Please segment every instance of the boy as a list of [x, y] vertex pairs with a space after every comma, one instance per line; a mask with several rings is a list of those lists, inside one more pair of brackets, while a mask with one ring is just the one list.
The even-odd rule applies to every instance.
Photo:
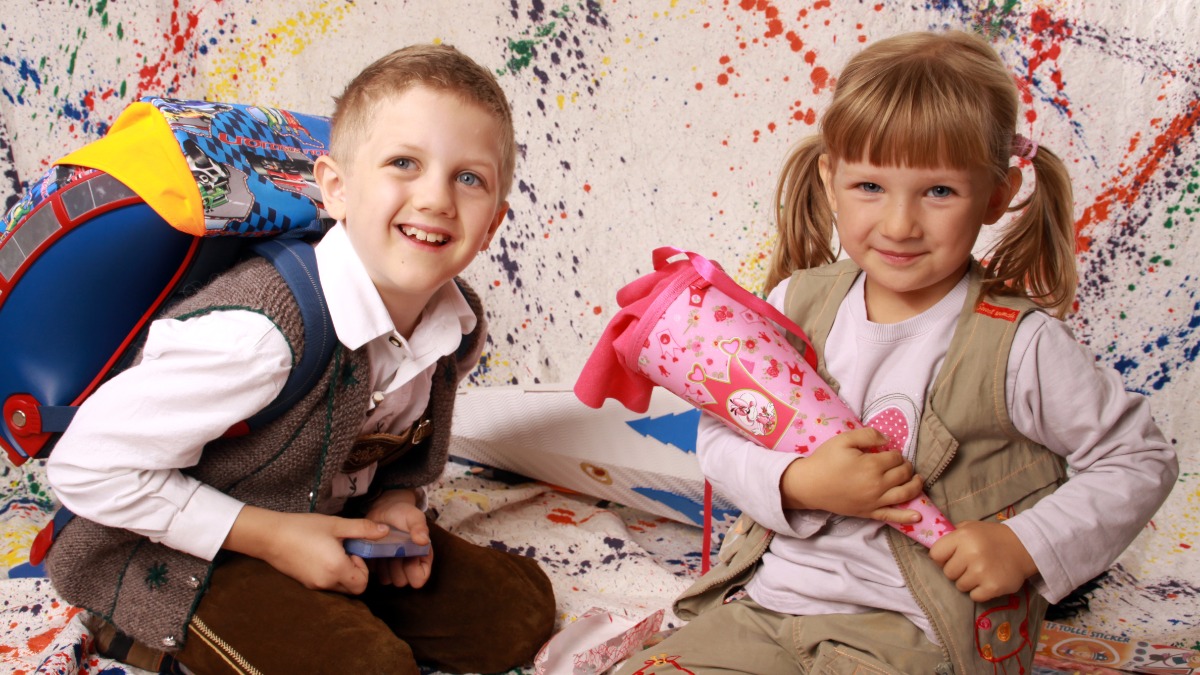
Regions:
[[[297, 306], [273, 268], [257, 259], [227, 272], [153, 324], [138, 364], [109, 381], [89, 398], [49, 459], [48, 478], [63, 503], [79, 516], [60, 532], [46, 562], [52, 581], [66, 600], [91, 610], [99, 625], [100, 651], [130, 662], [167, 653], [194, 672], [418, 672], [417, 660], [451, 672], [496, 672], [528, 662], [552, 632], [555, 610], [550, 582], [534, 561], [470, 544], [426, 521], [422, 487], [439, 477], [446, 460], [455, 387], [480, 358], [486, 329], [478, 296], [455, 278], [488, 245], [506, 215], [515, 158], [512, 118], [505, 96], [490, 73], [450, 46], [416, 46], [400, 49], [365, 68], [336, 100], [330, 153], [313, 167], [328, 212], [338, 222], [316, 247], [318, 268], [340, 344], [319, 385], [282, 417], [246, 437], [218, 438], [224, 430], [273, 401], [304, 346]], [[414, 558], [364, 560], [344, 553], [344, 538], [382, 538], [390, 527], [409, 532], [414, 544], [431, 544], [431, 553]]]

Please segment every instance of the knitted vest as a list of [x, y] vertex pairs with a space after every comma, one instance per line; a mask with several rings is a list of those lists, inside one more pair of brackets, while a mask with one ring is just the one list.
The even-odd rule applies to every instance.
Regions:
[[[1025, 298], [981, 297], [982, 269], [972, 262], [967, 296], [946, 356], [924, 406], [914, 459], [916, 471], [925, 478], [926, 493], [952, 522], [975, 520], [997, 522], [1029, 508], [1060, 485], [1065, 478], [1065, 463], [1056, 455], [1023, 437], [1013, 426], [1004, 400], [1008, 357], [1020, 318], [1037, 307]], [[1018, 593], [977, 605], [953, 586], [922, 545], [887, 527], [888, 542], [908, 586], [942, 643], [944, 671], [968, 675], [1021, 664], [1011, 672], [1028, 672], [1037, 644], [1037, 633], [1047, 605], [1028, 582]], [[836, 391], [838, 384], [827, 372], [823, 353], [837, 310], [860, 270], [849, 260], [793, 274], [785, 303], [786, 314], [801, 326], [818, 352], [818, 372]], [[675, 612], [687, 620], [720, 603], [729, 589], [747, 582], [768, 547], [773, 533], [744, 516], [729, 531], [715, 567], [676, 600]]]
[[[298, 403], [274, 421], [246, 436], [216, 439], [207, 445], [198, 464], [183, 472], [250, 505], [282, 512], [308, 513], [317, 510], [321, 496], [330, 494], [333, 477], [339, 472], [360, 430], [369, 402], [369, 364], [365, 348], [351, 352], [339, 345], [317, 385]], [[200, 602], [215, 564], [151, 541], [141, 535], [76, 517], [59, 533], [47, 557], [46, 568], [54, 586], [66, 601], [94, 612], [136, 640], [154, 648], [174, 651], [183, 645], [188, 621]], [[286, 284], [270, 264], [256, 257], [215, 278], [211, 284], [166, 311], [165, 315], [183, 319], [218, 310], [241, 309], [263, 313], [278, 326], [292, 348], [294, 365], [305, 347], [299, 308]], [[466, 373], [475, 365], [462, 355], [477, 356], [485, 326], [479, 299], [465, 284], [459, 284], [480, 321], [474, 333], [465, 337], [458, 354], [443, 358], [436, 367], [428, 412], [433, 424], [433, 435], [400, 460], [380, 470], [372, 487], [393, 488], [426, 485], [440, 475], [447, 457], [453, 404], [460, 372]]]

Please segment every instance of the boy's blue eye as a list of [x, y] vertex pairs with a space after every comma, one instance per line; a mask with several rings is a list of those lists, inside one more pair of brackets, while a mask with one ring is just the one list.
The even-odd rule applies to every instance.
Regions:
[[391, 163], [395, 166], [400, 169], [408, 169], [412, 168], [413, 164], [412, 160], [408, 158], [398, 158]]
[[475, 174], [467, 172], [469, 173], [463, 173], [458, 176], [458, 181], [463, 184], [469, 186], [476, 186], [482, 184], [482, 179]]

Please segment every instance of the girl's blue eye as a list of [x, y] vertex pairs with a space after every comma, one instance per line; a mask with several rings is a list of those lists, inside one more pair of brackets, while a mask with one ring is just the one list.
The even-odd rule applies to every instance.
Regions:
[[865, 183], [860, 183], [858, 187], [865, 192], [871, 193], [875, 193], [882, 192], [882, 187], [877, 184], [869, 182], [863, 182]]
[[401, 169], [409, 169], [413, 167], [413, 161], [408, 158], [398, 158], [392, 162], [395, 167]]
[[949, 197], [953, 194], [953, 190], [946, 186], [939, 186], [941, 185], [930, 188], [929, 193], [931, 196], [939, 198]]
[[482, 184], [482, 179], [475, 174], [467, 172], [459, 175], [457, 180], [461, 183], [468, 186], [476, 186]]

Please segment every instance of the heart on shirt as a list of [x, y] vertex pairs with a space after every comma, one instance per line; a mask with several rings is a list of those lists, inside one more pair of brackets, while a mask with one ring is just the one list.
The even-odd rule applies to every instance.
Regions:
[[903, 452], [908, 443], [910, 431], [908, 420], [899, 407], [891, 406], [881, 411], [865, 422], [865, 426], [873, 428], [881, 432], [890, 440], [883, 449]]

